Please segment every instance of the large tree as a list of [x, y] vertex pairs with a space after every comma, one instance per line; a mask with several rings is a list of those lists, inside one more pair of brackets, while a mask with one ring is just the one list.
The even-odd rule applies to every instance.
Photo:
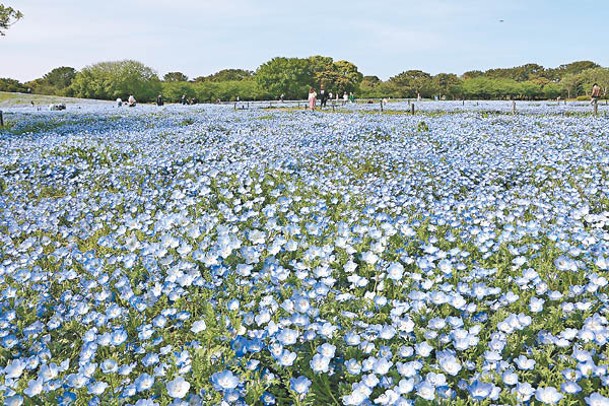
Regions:
[[46, 74], [41, 78], [26, 83], [27, 87], [31, 88], [34, 93], [43, 94], [67, 96], [71, 96], [74, 95], [70, 86], [76, 75], [76, 70], [71, 67], [60, 67], [52, 70]]
[[239, 81], [253, 78], [254, 72], [248, 70], [238, 69], [224, 69], [220, 71], [208, 76], [204, 78], [205, 81], [218, 82], [235, 81]]
[[306, 97], [309, 87], [313, 85], [309, 62], [304, 59], [294, 58], [276, 57], [260, 66], [257, 70], [255, 75], [256, 81], [266, 97], [277, 99], [282, 94], [287, 98], [294, 98], [298, 99]]
[[184, 82], [188, 81], [188, 76], [181, 72], [168, 72], [163, 76], [163, 80], [166, 82]]
[[302, 98], [306, 96], [308, 88], [312, 87], [318, 90], [322, 86], [330, 92], [356, 91], [364, 77], [353, 63], [346, 61], [333, 61], [331, 57], [319, 56], [313, 56], [306, 59], [277, 57], [259, 67], [255, 75], [257, 83], [269, 96], [276, 98], [282, 94], [289, 98]]
[[408, 70], [390, 78], [389, 81], [398, 91], [402, 97], [416, 97], [419, 95], [423, 97], [427, 97], [432, 96], [435, 89], [434, 86], [431, 75], [420, 70]]
[[7, 78], [0, 78], [0, 91], [11, 92], [25, 92], [27, 91], [27, 87], [15, 79]]
[[5, 30], [9, 28], [12, 24], [23, 17], [23, 15], [20, 11], [16, 10], [11, 7], [4, 6], [3, 4], [0, 4], [0, 36], [5, 36]]
[[123, 60], [125, 61], [102, 62], [84, 68], [78, 73], [71, 86], [76, 96], [81, 97], [104, 99], [126, 98], [132, 93], [138, 101], [150, 101], [154, 100], [161, 90], [161, 84], [156, 72], [142, 63], [131, 60]]

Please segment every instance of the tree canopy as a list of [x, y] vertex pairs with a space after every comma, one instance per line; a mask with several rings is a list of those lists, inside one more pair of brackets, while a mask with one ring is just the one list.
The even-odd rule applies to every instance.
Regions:
[[559, 96], [569, 98], [580, 97], [585, 98], [589, 93], [593, 83], [598, 83], [606, 96], [609, 85], [609, 69], [590, 61], [576, 61], [553, 68], [546, 68], [533, 62], [510, 68], [495, 68], [484, 71], [474, 70], [466, 72], [459, 76], [453, 73], [439, 73], [435, 75], [416, 69], [406, 70], [385, 81], [374, 75], [363, 76], [355, 64], [344, 60], [334, 61], [331, 57], [317, 55], [306, 58], [276, 57], [263, 64], [254, 72], [243, 69], [224, 69], [208, 76], [201, 76], [189, 81], [186, 75], [178, 71], [165, 74], [162, 83], [154, 70], [136, 61], [102, 62], [86, 67], [79, 72], [70, 67], [55, 68], [40, 78], [24, 84], [9, 78], [0, 79], [0, 90], [17, 91], [30, 90], [34, 93], [106, 99], [124, 98], [133, 93], [139, 101], [154, 101], [158, 94], [162, 94], [167, 101], [179, 101], [184, 96], [206, 102], [213, 101], [277, 99], [283, 94], [286, 99], [304, 99], [310, 87], [319, 90], [322, 86], [329, 92], [340, 94], [350, 92], [361, 98], [409, 97], [460, 99], [554, 99]]
[[4, 6], [3, 4], [0, 4], [0, 36], [4, 36], [6, 31], [10, 26], [23, 17], [23, 15], [20, 11], [16, 10], [11, 7]]
[[154, 100], [161, 90], [161, 83], [155, 71], [139, 62], [131, 60], [123, 60], [125, 61], [107, 62], [102, 62], [86, 67], [76, 75], [72, 85], [75, 95], [79, 97], [96, 98], [104, 99], [125, 98], [132, 94], [140, 101], [150, 101]]
[[188, 76], [181, 72], [168, 72], [163, 76], [163, 80], [166, 82], [184, 82], [188, 81]]
[[310, 87], [319, 90], [322, 86], [328, 91], [339, 93], [345, 91], [349, 92], [357, 89], [363, 78], [356, 65], [347, 61], [334, 61], [331, 57], [319, 56], [313, 56], [305, 59], [277, 57], [259, 67], [255, 74], [256, 82], [270, 97], [275, 98], [282, 94], [288, 98], [301, 98], [305, 97]]

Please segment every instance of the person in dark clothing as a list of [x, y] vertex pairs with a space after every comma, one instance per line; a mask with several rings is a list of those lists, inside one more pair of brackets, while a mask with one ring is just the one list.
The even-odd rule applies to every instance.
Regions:
[[328, 93], [327, 93], [323, 87], [321, 87], [319, 97], [321, 104], [321, 108], [326, 107], [326, 104], [329, 97]]

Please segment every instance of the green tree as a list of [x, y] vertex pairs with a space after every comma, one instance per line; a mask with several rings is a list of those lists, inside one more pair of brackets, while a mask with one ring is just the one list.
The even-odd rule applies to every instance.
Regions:
[[334, 86], [333, 85], [338, 73], [335, 70], [333, 58], [329, 57], [321, 56], [318, 55], [307, 58], [307, 60], [312, 77], [312, 82], [311, 84], [315, 89], [322, 86], [327, 89]]
[[333, 63], [333, 69], [335, 73], [334, 80], [330, 85], [329, 89], [333, 89], [338, 92], [356, 92], [363, 79], [363, 74], [359, 72], [357, 66], [350, 62], [342, 60]]
[[578, 96], [583, 93], [582, 79], [580, 75], [571, 73], [573, 74], [568, 74], [562, 77], [560, 83], [565, 92], [566, 92], [567, 98], [573, 98]]
[[416, 97], [419, 95], [423, 97], [429, 97], [433, 95], [434, 89], [432, 78], [430, 74], [419, 70], [408, 70], [388, 79], [396, 88], [400, 94], [401, 97]]
[[166, 82], [184, 82], [188, 81], [188, 78], [184, 73], [180, 72], [168, 72], [163, 76], [163, 80]]
[[23, 17], [23, 15], [20, 11], [16, 10], [11, 7], [4, 6], [3, 4], [0, 4], [0, 36], [5, 36], [5, 32], [10, 26]]
[[179, 102], [184, 94], [188, 100], [189, 99], [197, 96], [196, 91], [193, 84], [188, 82], [180, 81], [165, 81], [161, 83], [161, 93], [164, 97], [167, 102]]
[[580, 73], [586, 70], [601, 67], [597, 63], [590, 61], [577, 61], [568, 64], [564, 64], [559, 66], [556, 70], [560, 78], [564, 77], [565, 75], [576, 74]]
[[14, 79], [8, 78], [0, 78], [0, 91], [11, 92], [25, 92], [27, 91], [27, 87], [18, 81]]
[[266, 98], [270, 98], [277, 99], [282, 93], [287, 98], [302, 98], [306, 96], [313, 79], [311, 74], [309, 62], [304, 59], [294, 58], [276, 57], [260, 66], [255, 73], [255, 79]]
[[55, 68], [43, 76], [43, 77], [27, 83], [27, 86], [32, 89], [33, 92], [39, 94], [43, 94], [67, 96], [73, 96], [73, 91], [70, 87], [77, 73], [75, 69], [71, 67], [58, 67], [60, 68]]
[[74, 79], [77, 73], [75, 69], [71, 67], [60, 67], [52, 70], [43, 76], [43, 79], [51, 85], [59, 89], [63, 89], [69, 87]]
[[81, 97], [104, 99], [125, 98], [132, 93], [138, 101], [145, 102], [154, 100], [161, 90], [161, 83], [155, 71], [140, 62], [130, 60], [113, 62], [102, 62], [86, 67], [78, 73], [71, 86], [76, 96]]
[[203, 80], [215, 82], [236, 81], [244, 80], [249, 79], [253, 77], [254, 73], [251, 71], [240, 69], [225, 69], [203, 78], [205, 79]]
[[596, 67], [598, 68], [593, 68], [582, 71], [579, 75], [583, 89], [586, 95], [590, 95], [593, 84], [596, 83], [602, 88], [602, 94], [604, 94], [606, 98], [607, 96], [609, 84], [609, 68]]
[[469, 71], [463, 72], [462, 79], [470, 79], [482, 76], [484, 75], [484, 72], [483, 72], [479, 70], [473, 70]]
[[440, 73], [432, 77], [435, 87], [438, 91], [440, 96], [444, 96], [448, 97], [453, 98], [457, 97], [460, 93], [461, 79], [455, 74], [444, 73]]

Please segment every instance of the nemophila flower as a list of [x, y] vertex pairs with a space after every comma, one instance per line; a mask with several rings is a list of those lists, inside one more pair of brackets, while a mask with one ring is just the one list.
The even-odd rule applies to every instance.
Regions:
[[147, 353], [141, 361], [142, 365], [146, 366], [144, 367], [149, 367], [154, 365], [158, 363], [159, 361], [159, 355], [155, 353]]
[[44, 364], [40, 367], [39, 371], [39, 375], [44, 381], [48, 381], [53, 379], [57, 377], [59, 370], [58, 366], [54, 363], [49, 363], [51, 364]]
[[518, 383], [518, 376], [514, 371], [508, 370], [509, 371], [505, 371], [502, 375], [502, 379], [505, 384], [510, 386], [515, 385]]
[[520, 356], [514, 359], [514, 363], [518, 366], [519, 369], [524, 370], [533, 370], [535, 366], [536, 362], [534, 359], [530, 359], [523, 355], [520, 355]]
[[264, 406], [268, 406], [275, 405], [276, 403], [276, 398], [272, 393], [268, 392], [265, 392], [261, 395], [260, 400]]
[[290, 328], [285, 328], [280, 331], [276, 336], [278, 340], [282, 345], [286, 346], [295, 344], [300, 334], [297, 330], [289, 329]]
[[563, 397], [563, 396], [556, 388], [552, 387], [546, 387], [544, 388], [538, 388], [535, 393], [535, 399], [545, 404], [555, 404], [559, 402]]
[[393, 362], [392, 362], [385, 358], [381, 358], [377, 359], [372, 368], [374, 373], [383, 376], [387, 374], [393, 365]]
[[290, 389], [296, 393], [300, 395], [304, 395], [308, 392], [312, 382], [307, 378], [304, 376], [300, 376], [296, 378], [290, 378]]
[[415, 388], [417, 396], [429, 401], [433, 401], [435, 398], [435, 388], [432, 384], [425, 380], [424, 380], [415, 386]]
[[96, 381], [87, 385], [88, 389], [88, 393], [95, 395], [100, 395], [104, 393], [108, 386], [108, 384], [104, 382], [100, 381]]
[[366, 385], [362, 383], [353, 383], [352, 386], [350, 395], [343, 396], [342, 400], [344, 405], [353, 405], [355, 406], [364, 404], [368, 401], [369, 397], [372, 393], [372, 389]]
[[197, 334], [206, 329], [206, 324], [204, 320], [198, 320], [193, 323], [190, 330], [194, 333]]
[[166, 387], [168, 395], [173, 398], [182, 399], [188, 392], [190, 388], [190, 383], [186, 381], [183, 377], [178, 377], [166, 383]]
[[350, 359], [346, 361], [345, 361], [344, 365], [348, 373], [352, 375], [359, 375], [362, 370], [362, 366], [360, 362], [358, 360], [354, 359]]
[[587, 405], [592, 406], [605, 406], [609, 405], [609, 397], [605, 397], [598, 393], [598, 392], [594, 392], [587, 397], [585, 399]]
[[383, 405], [394, 405], [398, 400], [400, 396], [398, 393], [391, 389], [389, 389], [382, 394], [374, 400], [375, 405], [376, 404]]
[[448, 352], [440, 351], [437, 355], [438, 362], [443, 371], [447, 373], [452, 376], [456, 376], [462, 368], [461, 364], [455, 356], [454, 354]]
[[4, 402], [5, 406], [20, 406], [23, 404], [24, 400], [22, 396], [18, 395], [13, 395], [5, 398]]
[[136, 406], [159, 406], [159, 403], [158, 403], [151, 399], [140, 399], [133, 405]]
[[431, 345], [426, 342], [422, 342], [415, 345], [415, 350], [417, 354], [418, 355], [422, 357], [428, 357], [434, 349]]
[[26, 366], [26, 364], [20, 359], [16, 359], [11, 361], [10, 361], [4, 369], [5, 377], [7, 379], [12, 379], [19, 378], [22, 374]]
[[395, 281], [399, 281], [402, 279], [404, 272], [404, 268], [400, 263], [396, 263], [394, 262], [388, 267], [387, 272], [388, 278], [393, 280]]
[[42, 377], [38, 377], [40, 378], [30, 380], [27, 387], [23, 392], [26, 396], [31, 397], [35, 397], [39, 395], [43, 390], [44, 386], [44, 380]]
[[516, 398], [521, 402], [526, 402], [530, 400], [532, 396], [537, 392], [527, 381], [523, 383], [518, 383], [514, 389], [511, 391], [516, 394]]
[[136, 391], [139, 392], [145, 391], [151, 389], [155, 381], [154, 377], [146, 373], [142, 374], [136, 378], [134, 382]]
[[325, 357], [319, 353], [314, 355], [310, 362], [310, 366], [314, 373], [325, 373], [329, 372], [329, 366], [331, 359], [332, 358], [326, 357]]
[[318, 353], [325, 357], [332, 358], [334, 357], [336, 349], [336, 346], [333, 345], [328, 343], [323, 344], [317, 348]]
[[481, 401], [485, 399], [490, 397], [496, 387], [492, 383], [488, 383], [482, 382], [476, 379], [468, 388], [470, 395], [473, 399], [477, 401]]
[[361, 383], [372, 389], [378, 386], [381, 381], [380, 380], [375, 374], [371, 373], [372, 374], [363, 375], [361, 379]]
[[66, 379], [68, 386], [72, 388], [77, 389], [84, 387], [90, 380], [90, 378], [82, 373], [77, 373], [79, 374], [69, 374]]
[[294, 352], [288, 351], [289, 350], [284, 350], [277, 358], [278, 363], [282, 366], [287, 367], [292, 366], [297, 356], [298, 355]]
[[118, 364], [115, 360], [109, 359], [103, 361], [100, 365], [101, 371], [105, 374], [116, 373], [118, 370]]
[[213, 386], [216, 391], [221, 391], [238, 388], [237, 387], [240, 383], [240, 379], [229, 370], [223, 370], [225, 371], [214, 373], [210, 379]]
[[560, 271], [576, 271], [577, 269], [577, 265], [575, 261], [571, 258], [563, 255], [555, 259], [554, 264], [556, 268]]
[[561, 391], [568, 394], [574, 394], [579, 393], [582, 389], [582, 387], [575, 382], [571, 381], [567, 381], [562, 384], [561, 385]]
[[371, 251], [367, 251], [363, 253], [362, 252], [361, 257], [362, 261], [366, 262], [367, 264], [374, 265], [379, 259], [378, 255]]

